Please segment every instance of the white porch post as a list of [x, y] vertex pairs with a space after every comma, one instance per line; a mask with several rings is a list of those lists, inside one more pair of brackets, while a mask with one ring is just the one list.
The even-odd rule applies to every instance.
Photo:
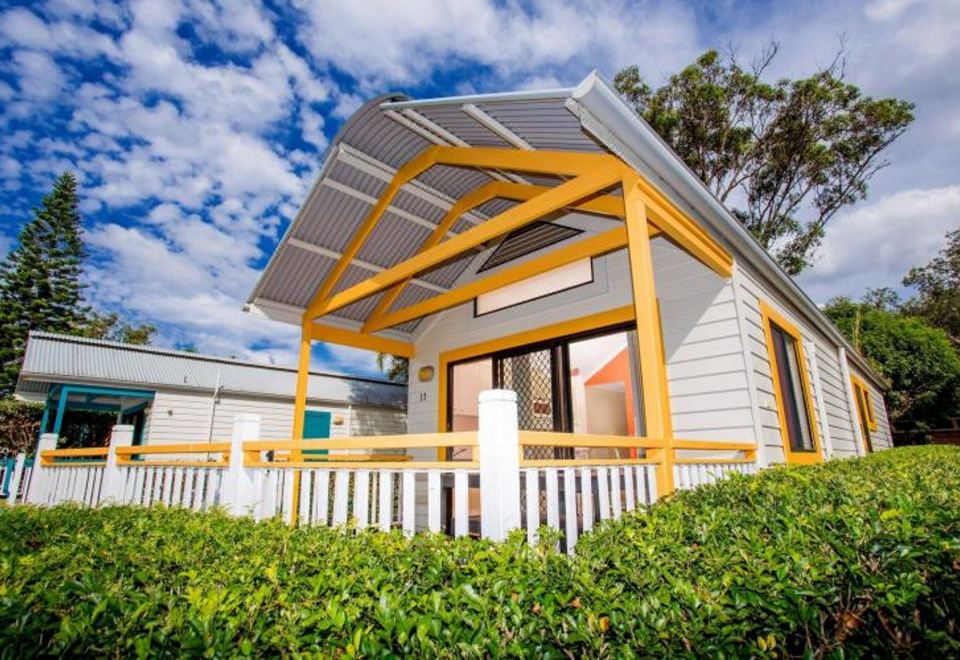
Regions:
[[258, 495], [254, 491], [254, 483], [252, 471], [244, 466], [243, 442], [260, 439], [260, 415], [245, 413], [234, 416], [228, 472], [221, 498], [221, 504], [227, 507], [232, 515], [246, 515], [250, 514]]
[[112, 429], [109, 446], [103, 473], [100, 501], [101, 504], [122, 504], [123, 490], [123, 476], [117, 462], [117, 448], [131, 446], [133, 441], [134, 429], [133, 425], [115, 425]]
[[24, 500], [30, 503], [41, 504], [47, 503], [48, 499], [49, 480], [51, 468], [44, 466], [42, 455], [44, 451], [56, 449], [59, 435], [54, 433], [41, 434], [35, 455], [33, 471], [29, 492]]
[[481, 536], [495, 540], [503, 540], [509, 532], [520, 527], [519, 434], [517, 416], [517, 397], [515, 392], [508, 390], [490, 390], [479, 393], [479, 429], [478, 434], [481, 501]]
[[19, 452], [16, 457], [12, 475], [8, 482], [9, 491], [7, 499], [8, 505], [12, 506], [16, 504], [17, 496], [24, 473], [25, 469], [25, 453]]

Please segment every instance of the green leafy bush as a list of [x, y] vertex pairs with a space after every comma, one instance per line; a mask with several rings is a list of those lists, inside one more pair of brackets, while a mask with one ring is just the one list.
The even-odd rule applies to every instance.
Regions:
[[372, 656], [638, 656], [935, 655], [960, 655], [960, 450], [948, 447], [910, 447], [815, 467], [777, 468], [683, 494], [582, 537], [574, 560], [545, 547], [529, 548], [519, 534], [502, 544], [426, 535], [407, 540], [399, 534], [321, 529], [292, 529], [278, 522], [261, 523], [171, 509], [107, 508], [96, 512], [69, 507], [0, 509], [0, 655], [11, 657], [57, 654], [112, 655], [273, 655], [310, 652]]

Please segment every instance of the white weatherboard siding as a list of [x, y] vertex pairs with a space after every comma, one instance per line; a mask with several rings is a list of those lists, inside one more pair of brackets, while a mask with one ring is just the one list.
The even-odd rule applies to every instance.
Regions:
[[[652, 240], [657, 292], [660, 299], [675, 435], [683, 438], [753, 441], [755, 437], [749, 387], [731, 282], [718, 276], [664, 238]], [[471, 302], [446, 311], [433, 321], [418, 339], [416, 357], [410, 366], [413, 374], [422, 366], [437, 366], [442, 352], [632, 304], [631, 278], [625, 249], [594, 260], [594, 283], [476, 318]], [[438, 377], [427, 383], [412, 382], [409, 390], [408, 421], [410, 433], [437, 431], [438, 421]]]
[[656, 288], [660, 306], [674, 435], [679, 438], [725, 441], [755, 441], [755, 432], [750, 389], [732, 280], [721, 278], [687, 253], [667, 240], [657, 239], [652, 242]]
[[823, 339], [817, 341], [817, 360], [820, 377], [820, 383], [824, 398], [824, 405], [834, 450], [834, 457], [853, 457], [858, 455], [857, 444], [853, 426], [855, 418], [851, 415], [847, 402], [845, 386], [836, 346], [829, 345]]
[[[812, 379], [814, 371], [808, 361], [816, 359], [816, 372], [819, 377], [818, 387], [811, 388], [815, 418], [823, 445], [825, 422], [835, 457], [852, 457], [858, 455], [853, 425], [855, 420], [849, 407], [838, 356], [838, 347], [824, 337], [784, 304], [782, 297], [762, 284], [750, 268], [742, 268], [740, 282], [749, 345], [754, 364], [763, 436], [763, 448], [768, 462], [782, 462], [784, 458], [779, 420], [769, 359], [759, 303], [761, 299], [772, 306], [798, 328], [804, 341], [814, 345], [814, 351], [807, 351], [808, 373]], [[821, 410], [825, 413], [826, 420], [822, 419]]]
[[[212, 396], [208, 393], [157, 391], [145, 434], [145, 444], [201, 443], [208, 441]], [[267, 439], [284, 439], [292, 437], [293, 402], [288, 400], [257, 398], [227, 393], [218, 398], [213, 421], [213, 441], [226, 441], [231, 437], [233, 421], [236, 415], [243, 413], [258, 414], [261, 419], [261, 437]], [[360, 408], [343, 405], [311, 403], [306, 409], [331, 412], [331, 437], [367, 435], [379, 435], [403, 432], [406, 423], [403, 411], [374, 408]]]

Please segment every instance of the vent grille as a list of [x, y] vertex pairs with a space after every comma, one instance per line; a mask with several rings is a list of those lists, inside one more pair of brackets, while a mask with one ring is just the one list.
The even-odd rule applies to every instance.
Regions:
[[482, 272], [516, 259], [577, 235], [584, 231], [545, 221], [536, 221], [507, 235], [477, 272]]

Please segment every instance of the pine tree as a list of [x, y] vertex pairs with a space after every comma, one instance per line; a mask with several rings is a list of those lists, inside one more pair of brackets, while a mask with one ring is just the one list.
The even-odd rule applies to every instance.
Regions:
[[89, 312], [82, 302], [80, 277], [85, 256], [77, 193], [77, 180], [67, 171], [57, 179], [51, 192], [42, 199], [40, 206], [32, 211], [33, 217], [21, 230], [15, 246], [0, 265], [0, 393], [9, 394], [15, 387], [29, 330], [38, 330], [66, 333], [75, 333], [81, 329]]

